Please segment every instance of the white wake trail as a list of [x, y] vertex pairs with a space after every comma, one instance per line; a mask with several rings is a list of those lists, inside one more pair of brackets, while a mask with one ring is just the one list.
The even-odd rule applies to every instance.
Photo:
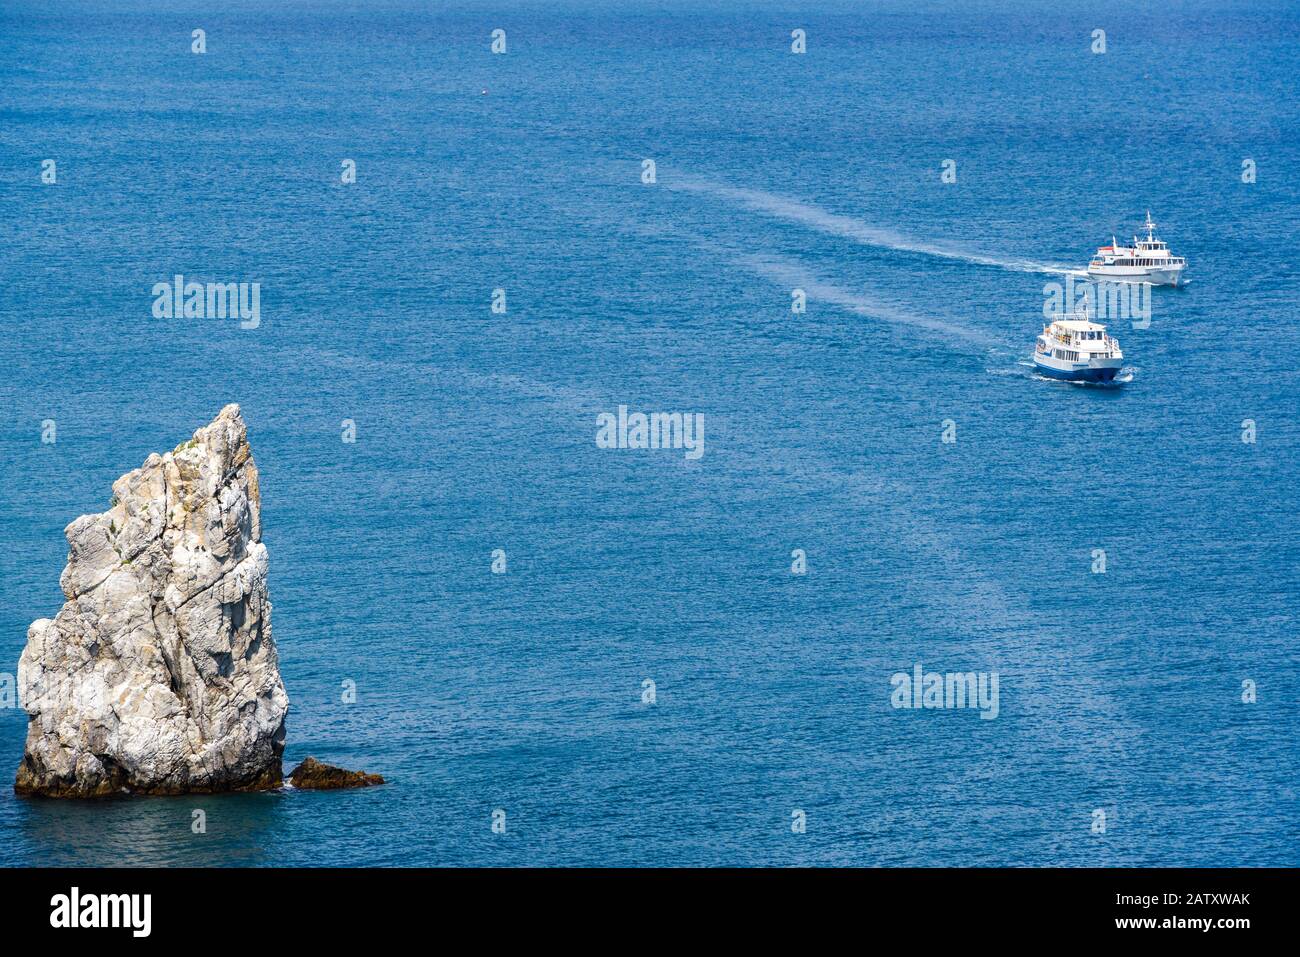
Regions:
[[893, 230], [873, 226], [854, 218], [833, 213], [816, 206], [759, 190], [734, 187], [687, 176], [664, 181], [664, 185], [672, 188], [708, 194], [740, 204], [751, 210], [779, 219], [797, 223], [827, 234], [839, 236], [866, 245], [945, 258], [1021, 272], [1056, 274], [1080, 273], [1079, 267], [1021, 259], [1000, 258], [962, 249], [955, 246], [921, 241], [908, 237]]
[[989, 346], [1002, 344], [1002, 340], [976, 330], [912, 312], [880, 301], [863, 297], [835, 285], [822, 281], [800, 265], [762, 255], [751, 254], [734, 257], [732, 261], [743, 268], [788, 288], [801, 287], [812, 300], [829, 302], [845, 310], [868, 318], [917, 327], [941, 334], [946, 342], [954, 338]]
[[[579, 218], [589, 225], [596, 225], [622, 233], [659, 240], [672, 239], [719, 259], [788, 290], [800, 287], [813, 302], [822, 301], [867, 319], [914, 327], [933, 334], [933, 342], [951, 349], [966, 351], [959, 343], [975, 343], [988, 347], [1011, 346], [1007, 340], [965, 325], [961, 325], [917, 313], [899, 305], [848, 290], [820, 278], [801, 262], [766, 254], [749, 252], [735, 243], [712, 240], [675, 224], [666, 225], [604, 215], [592, 210], [584, 210]], [[572, 208], [556, 206], [556, 210], [574, 216]]]

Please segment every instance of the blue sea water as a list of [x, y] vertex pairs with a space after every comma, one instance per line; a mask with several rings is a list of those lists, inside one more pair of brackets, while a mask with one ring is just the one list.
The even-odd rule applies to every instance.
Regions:
[[[106, 507], [113, 479], [240, 402], [261, 472], [275, 633], [290, 704], [286, 765], [308, 756], [384, 774], [390, 785], [365, 791], [77, 802], [22, 800], [0, 787], [0, 862], [9, 865], [1300, 865], [1297, 472], [1300, 8], [1280, 1], [783, 3], [423, 2], [7, 2], [0, 9], [0, 671], [13, 673], [31, 621], [58, 611], [67, 522]], [[1130, 366], [1121, 389], [1041, 381], [1028, 361], [1049, 284], [1115, 234], [1130, 236], [1148, 208], [1190, 268], [1187, 289], [1155, 289], [1149, 329], [1112, 321]], [[596, 415], [619, 407], [704, 414], [705, 455], [597, 448]], [[196, 280], [260, 282], [262, 322], [153, 318], [151, 286], [179, 273]], [[999, 673], [999, 713], [892, 708], [892, 674], [925, 670]], [[17, 768], [27, 717], [0, 708], [0, 766]], [[791, 313], [792, 288], [808, 291], [807, 313]], [[807, 31], [807, 54], [789, 52], [793, 29]], [[807, 552], [807, 575], [791, 574], [792, 550]], [[194, 28], [206, 30], [207, 54], [189, 52]], [[342, 160], [356, 160], [357, 183], [340, 183]], [[191, 833], [193, 809], [207, 811], [207, 834]]]

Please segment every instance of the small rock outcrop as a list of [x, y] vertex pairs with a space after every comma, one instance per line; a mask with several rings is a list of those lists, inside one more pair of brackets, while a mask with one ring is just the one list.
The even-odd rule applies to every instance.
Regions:
[[312, 757], [307, 757], [291, 774], [289, 779], [294, 788], [305, 789], [325, 790], [373, 786], [385, 783], [382, 776], [363, 772], [349, 771], [320, 762]]
[[267, 588], [268, 553], [261, 540], [258, 473], [238, 406], [232, 404], [170, 453], [150, 455], [142, 466], [115, 481], [109, 511], [80, 517], [65, 528], [70, 554], [60, 582], [66, 601], [56, 618], [33, 622], [19, 663], [18, 684], [30, 729], [14, 789], [21, 794], [89, 798], [124, 792], [159, 794], [267, 789], [280, 786], [288, 700], [279, 672]]

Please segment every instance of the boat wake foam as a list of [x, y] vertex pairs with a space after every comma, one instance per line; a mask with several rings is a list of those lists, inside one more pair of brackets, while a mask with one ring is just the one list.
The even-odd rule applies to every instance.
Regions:
[[995, 344], [1000, 341], [994, 337], [973, 329], [915, 313], [897, 306], [864, 297], [819, 279], [805, 268], [792, 262], [758, 254], [737, 255], [733, 260], [735, 264], [761, 277], [791, 288], [797, 287], [803, 289], [811, 300], [828, 302], [845, 310], [868, 318], [917, 327], [941, 334], [946, 337], [954, 337], [987, 345]]
[[[933, 341], [966, 351], [967, 347], [958, 347], [960, 342], [1010, 349], [1013, 345], [1009, 340], [967, 325], [962, 325], [918, 313], [896, 303], [882, 300], [849, 290], [822, 279], [800, 260], [753, 252], [753, 247], [706, 237], [676, 223], [646, 222], [584, 210], [579, 217], [583, 222], [622, 233], [659, 241], [674, 241], [720, 259], [735, 267], [790, 290], [801, 288], [811, 301], [825, 302], [853, 314], [874, 320], [918, 328], [935, 334]], [[563, 212], [573, 214], [572, 208], [564, 207]]]
[[1084, 275], [1076, 266], [1019, 259], [999, 258], [964, 249], [953, 244], [927, 242], [906, 236], [893, 230], [874, 226], [852, 217], [836, 214], [807, 203], [759, 190], [733, 187], [690, 176], [680, 177], [662, 181], [669, 188], [701, 193], [728, 200], [765, 215], [806, 226], [820, 232], [849, 239], [859, 244], [938, 257], [1021, 272], [1061, 275], [1071, 274]]

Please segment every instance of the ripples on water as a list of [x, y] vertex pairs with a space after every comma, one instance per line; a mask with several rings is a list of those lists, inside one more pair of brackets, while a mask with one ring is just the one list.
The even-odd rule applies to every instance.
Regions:
[[[0, 142], [16, 159], [0, 173], [6, 354], [0, 418], [0, 651], [13, 666], [30, 621], [57, 611], [66, 523], [105, 504], [112, 479], [240, 401], [261, 471], [275, 629], [290, 706], [288, 767], [307, 755], [384, 774], [391, 784], [369, 791], [50, 803], [0, 796], [0, 862], [8, 864], [1293, 864], [1296, 594], [1296, 307], [1285, 283], [1240, 263], [1295, 244], [1295, 131], [1293, 5], [1184, 4], [1176, 18], [1124, 5], [915, 8], [900, 1], [866, 18], [850, 4], [799, 15], [813, 45], [803, 58], [783, 53], [789, 15], [759, 4], [704, 13], [670, 4], [652, 17], [590, 4], [512, 11], [509, 55], [491, 57], [478, 13], [397, 3], [360, 14], [332, 3], [265, 8], [250, 1], [202, 10], [211, 53], [185, 54], [196, 12], [18, 3], [1, 12], [7, 109]], [[1119, 333], [1136, 375], [1123, 389], [1053, 388], [1027, 366], [1048, 283], [1150, 208], [1195, 274], [1191, 289], [1155, 292], [1151, 329]], [[262, 282], [263, 326], [152, 321], [149, 289], [174, 273]], [[914, 665], [1001, 673], [1001, 715], [892, 710], [888, 677]], [[619, 406], [706, 414], [705, 458], [596, 449], [595, 415]], [[1150, 92], [1096, 115], [1072, 105], [1138, 81]], [[26, 720], [0, 711], [0, 756], [17, 766]], [[1093, 58], [1080, 25], [1104, 14], [1113, 52]], [[59, 158], [58, 188], [36, 185], [42, 156]], [[1236, 180], [1245, 152], [1265, 171], [1253, 187]], [[644, 157], [658, 159], [661, 189], [639, 183]], [[336, 184], [342, 157], [358, 159], [356, 186]], [[38, 444], [40, 421], [54, 417], [58, 445]], [[939, 184], [939, 162], [957, 159], [958, 183]], [[1259, 681], [1259, 703], [1240, 704], [1242, 679]], [[792, 549], [807, 551], [809, 574], [789, 574]], [[1092, 549], [1107, 549], [1108, 573], [1089, 574]], [[508, 289], [508, 314], [488, 311], [495, 287]], [[789, 311], [796, 283], [809, 294], [807, 314]], [[790, 833], [791, 809], [808, 811], [808, 833]], [[507, 575], [488, 572], [496, 547], [509, 553]], [[341, 419], [357, 421], [356, 445], [338, 441]], [[1260, 424], [1256, 446], [1239, 441], [1244, 418]], [[490, 833], [492, 809], [508, 811], [507, 834]], [[1108, 834], [1089, 832], [1094, 809], [1107, 810]], [[656, 681], [656, 706], [640, 704], [643, 679]], [[357, 703], [339, 702], [344, 679], [357, 682]], [[957, 423], [957, 443], [938, 441], [943, 420]]]

